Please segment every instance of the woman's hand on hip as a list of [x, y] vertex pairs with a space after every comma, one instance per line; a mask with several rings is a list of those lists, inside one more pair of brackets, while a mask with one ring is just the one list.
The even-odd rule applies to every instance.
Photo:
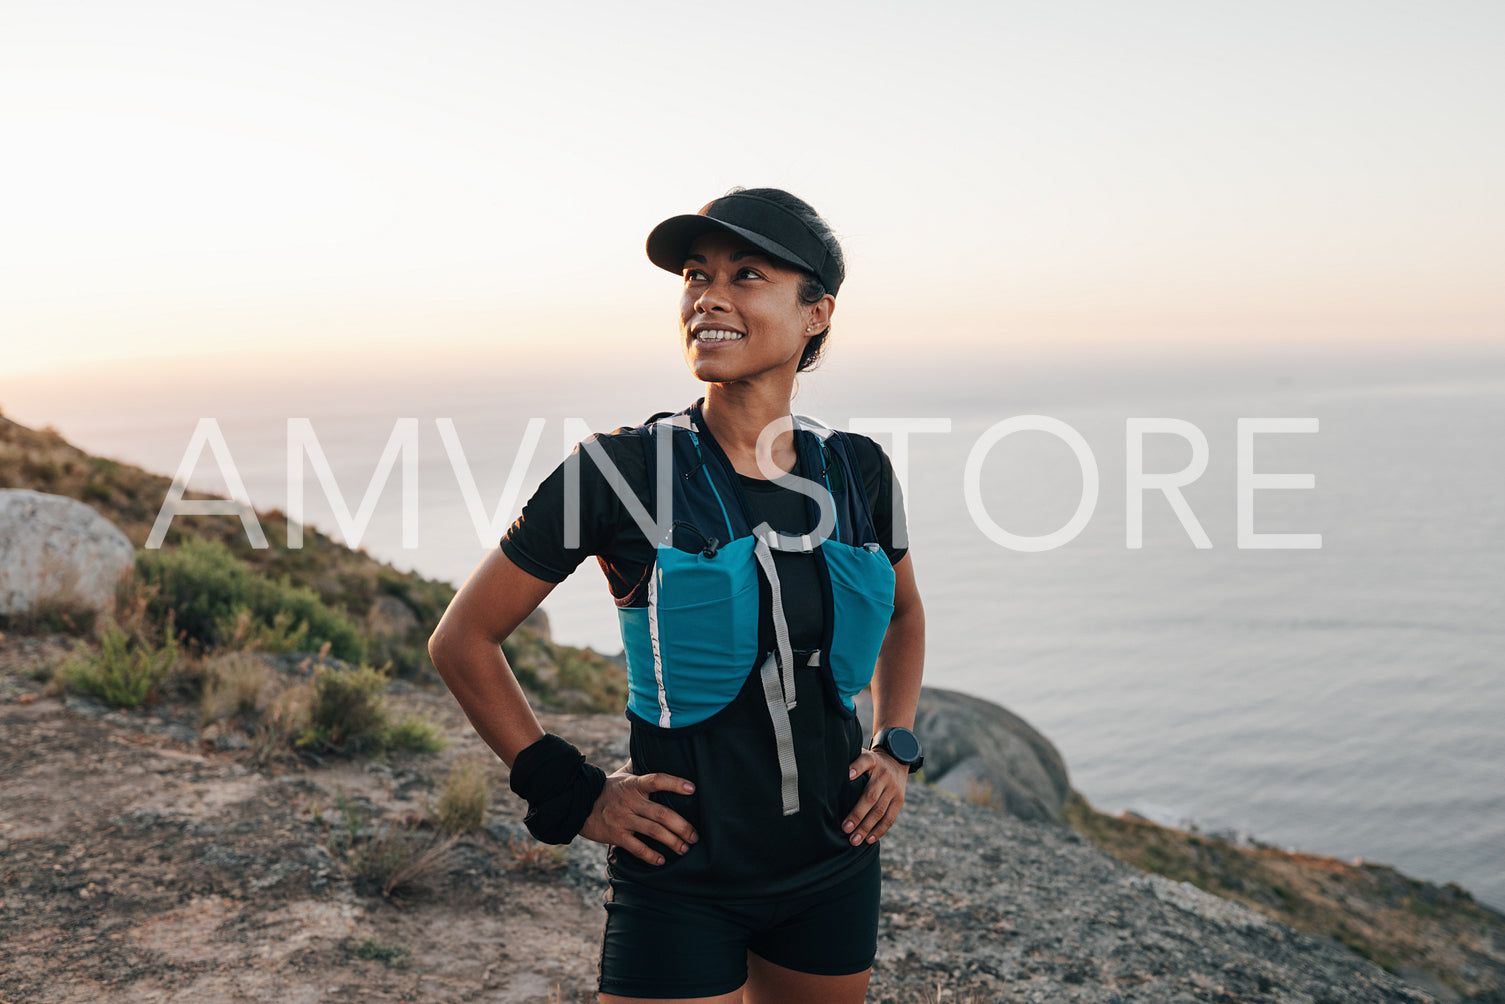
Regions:
[[695, 785], [685, 779], [662, 773], [652, 773], [640, 776], [630, 773], [630, 764], [607, 776], [606, 784], [579, 833], [588, 839], [617, 846], [653, 866], [665, 863], [662, 855], [644, 843], [642, 838], [649, 838], [682, 855], [699, 837], [687, 820], [669, 808], [651, 800], [649, 794], [655, 791], [670, 791], [682, 794], [693, 794]]
[[861, 773], [868, 774], [868, 783], [862, 795], [842, 825], [843, 832], [849, 834], [849, 842], [854, 846], [875, 842], [887, 832], [897, 818], [905, 800], [905, 792], [909, 774], [907, 767], [881, 752], [865, 749], [850, 766], [849, 778], [854, 779]]

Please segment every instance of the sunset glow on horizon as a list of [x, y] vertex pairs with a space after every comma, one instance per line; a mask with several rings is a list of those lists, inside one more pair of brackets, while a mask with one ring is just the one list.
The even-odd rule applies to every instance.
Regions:
[[458, 2], [350, 12], [333, 2], [213, 9], [185, 2], [57, 5], [21, 1], [0, 14], [0, 113], [12, 152], [0, 172], [13, 199], [3, 252], [3, 380], [174, 355], [208, 369], [216, 358], [388, 361], [393, 371], [435, 354], [494, 366], [568, 345], [609, 353], [631, 338], [672, 340], [673, 282], [643, 259], [642, 241], [651, 224], [739, 184], [780, 184], [813, 202], [843, 236], [851, 262], [838, 322], [860, 344], [891, 353], [921, 334], [929, 345], [1035, 354], [1092, 350], [1450, 344], [1490, 348], [1502, 341], [1505, 129], [1493, 105], [1505, 82], [1494, 47], [1505, 32], [1505, 11], [1482, 2], [1438, 9], [1282, 4], [1216, 12], [1179, 5], [953, 6], [923, 13], [902, 7], [764, 5], [756, 18], [651, 5], [599, 6], [568, 20], [543, 8]]

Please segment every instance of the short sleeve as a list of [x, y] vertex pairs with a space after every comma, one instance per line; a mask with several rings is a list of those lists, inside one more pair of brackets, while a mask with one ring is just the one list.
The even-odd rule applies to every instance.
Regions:
[[854, 448], [870, 507], [879, 543], [893, 564], [897, 564], [908, 551], [907, 522], [901, 487], [896, 480], [890, 460], [878, 444], [866, 436], [848, 433], [848, 437]]
[[[500, 541], [500, 549], [522, 570], [538, 578], [557, 583], [568, 577], [585, 558], [611, 553], [623, 521], [624, 505], [582, 443], [544, 479]], [[635, 487], [644, 483], [641, 447], [633, 451], [635, 437], [615, 434], [593, 437], [604, 447], [607, 458], [619, 468], [627, 484]], [[568, 467], [578, 466], [578, 540], [566, 547], [567, 522], [573, 522], [568, 490]]]

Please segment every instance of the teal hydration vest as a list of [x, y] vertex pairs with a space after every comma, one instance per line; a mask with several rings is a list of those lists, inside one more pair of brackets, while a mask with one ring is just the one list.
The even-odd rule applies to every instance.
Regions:
[[[699, 401], [687, 410], [638, 427], [647, 460], [650, 514], [660, 520], [654, 558], [641, 584], [616, 602], [629, 674], [628, 717], [670, 730], [703, 722], [733, 702], [750, 673], [759, 673], [779, 750], [785, 815], [798, 811], [797, 773], [787, 713], [795, 701], [794, 664], [773, 550], [812, 553], [817, 566], [825, 617], [821, 649], [807, 661], [820, 669], [829, 695], [846, 718], [855, 715], [853, 698], [869, 683], [893, 610], [895, 571], [879, 543], [851, 441], [843, 434], [805, 418], [795, 418], [796, 470], [803, 483], [789, 485], [807, 495], [807, 510], [817, 531], [793, 537], [750, 522], [749, 508], [733, 466], [706, 429]], [[775, 646], [770, 652], [759, 650], [759, 574], [768, 581]], [[669, 461], [662, 482], [670, 488], [671, 511], [662, 514], [660, 462]]]

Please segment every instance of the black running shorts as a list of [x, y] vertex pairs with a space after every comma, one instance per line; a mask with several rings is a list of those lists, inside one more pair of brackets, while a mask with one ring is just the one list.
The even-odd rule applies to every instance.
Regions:
[[815, 893], [772, 900], [713, 899], [666, 893], [628, 880], [612, 879], [605, 898], [606, 918], [600, 966], [599, 992], [641, 998], [690, 998], [728, 994], [747, 981], [747, 951], [787, 969], [818, 975], [850, 975], [870, 968], [875, 958], [880, 890], [880, 863], [876, 854], [869, 865], [848, 879]]

